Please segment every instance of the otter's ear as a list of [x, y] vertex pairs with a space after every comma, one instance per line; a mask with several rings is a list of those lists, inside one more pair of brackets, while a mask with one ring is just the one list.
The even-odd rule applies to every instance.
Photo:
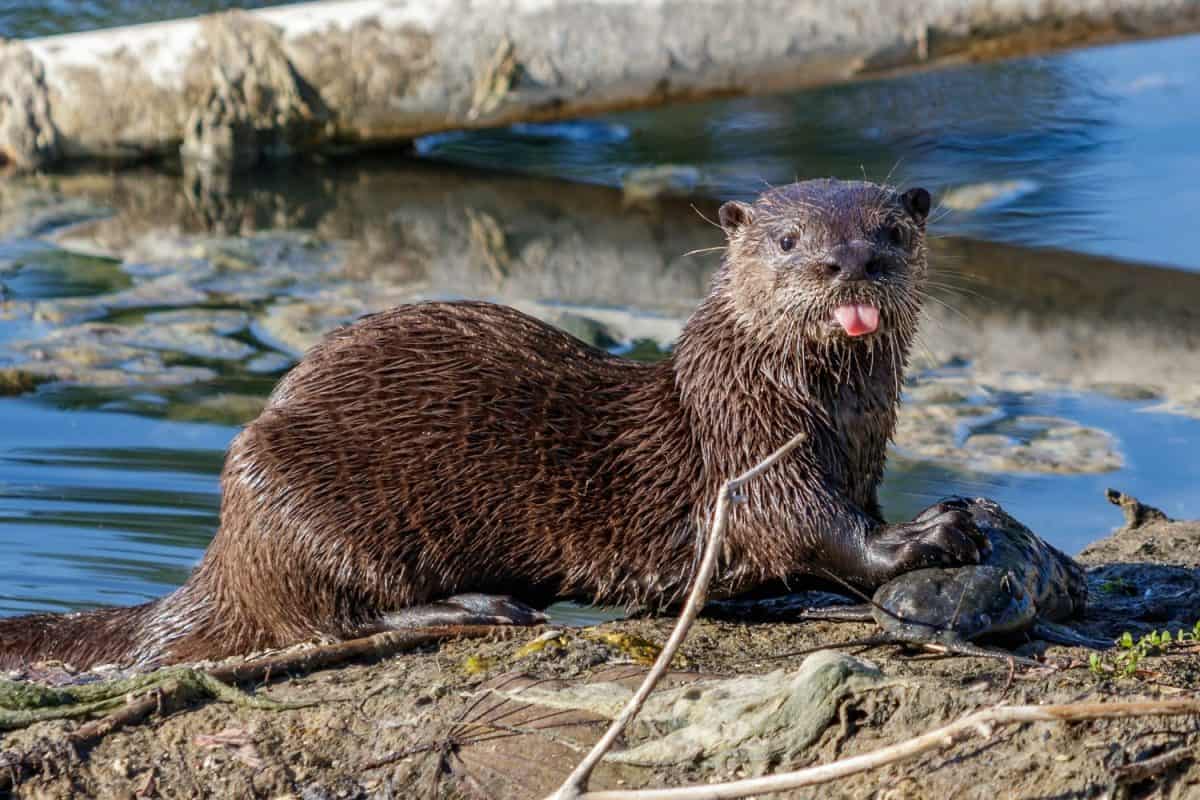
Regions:
[[727, 236], [732, 237], [739, 228], [753, 221], [754, 217], [753, 207], [747, 203], [736, 201], [728, 201], [719, 208], [719, 221]]
[[925, 222], [931, 207], [931, 194], [923, 188], [914, 188], [906, 191], [901, 197], [901, 201], [905, 209], [920, 223]]

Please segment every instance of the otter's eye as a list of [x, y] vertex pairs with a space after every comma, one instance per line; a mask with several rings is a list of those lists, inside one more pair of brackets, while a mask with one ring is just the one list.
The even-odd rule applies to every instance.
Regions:
[[890, 243], [896, 246], [907, 246], [907, 235], [904, 229], [897, 225], [888, 226], [887, 233], [887, 237]]
[[778, 243], [781, 250], [785, 252], [791, 251], [794, 247], [796, 242], [793, 236], [788, 235], [780, 238]]

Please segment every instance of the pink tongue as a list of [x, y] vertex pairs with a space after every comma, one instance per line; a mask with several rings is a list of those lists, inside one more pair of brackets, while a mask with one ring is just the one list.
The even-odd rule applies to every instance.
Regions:
[[862, 304], [848, 304], [836, 308], [834, 313], [837, 321], [850, 337], [859, 336], [873, 332], [877, 329], [879, 320], [879, 310], [874, 306]]

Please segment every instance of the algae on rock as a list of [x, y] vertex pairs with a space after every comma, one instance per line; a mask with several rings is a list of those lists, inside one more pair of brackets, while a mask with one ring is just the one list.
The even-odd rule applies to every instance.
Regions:
[[[855, 694], [887, 685], [880, 671], [869, 662], [833, 651], [819, 651], [807, 657], [796, 670], [699, 681], [653, 693], [635, 722], [631, 747], [605, 757], [610, 761], [635, 765], [664, 765], [704, 761], [717, 765], [732, 763], [765, 768], [774, 762], [795, 760], [838, 715], [840, 704]], [[615, 682], [578, 684], [556, 689], [534, 685], [513, 691], [495, 690], [509, 699], [556, 709], [586, 711], [612, 720], [632, 695], [631, 690]]]

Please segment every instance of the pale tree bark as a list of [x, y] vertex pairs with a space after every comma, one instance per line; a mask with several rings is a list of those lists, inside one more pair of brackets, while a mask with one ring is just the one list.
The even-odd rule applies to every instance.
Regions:
[[69, 159], [136, 160], [175, 156], [236, 168], [294, 154], [397, 146], [425, 133], [525, 121], [557, 119], [689, 99], [814, 86], [915, 68], [1051, 51], [1067, 47], [1200, 30], [1200, 0], [659, 0], [330, 0], [320, 2], [0, 44], [0, 160], [17, 167], [38, 168]]

